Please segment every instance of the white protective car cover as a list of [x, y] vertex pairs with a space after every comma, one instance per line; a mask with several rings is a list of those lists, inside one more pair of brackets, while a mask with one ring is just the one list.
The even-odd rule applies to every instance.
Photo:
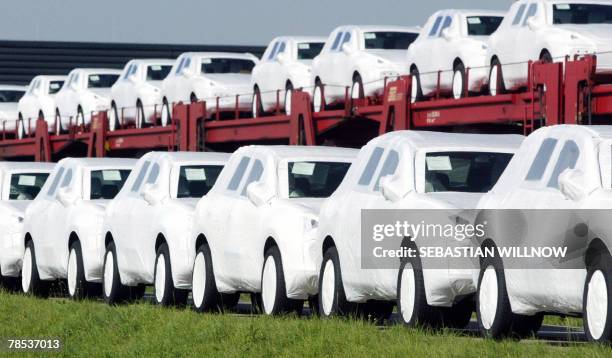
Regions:
[[[200, 200], [197, 206], [193, 240], [204, 234], [211, 249], [213, 266], [217, 288], [220, 292], [259, 292], [261, 288], [261, 278], [267, 239], [272, 238], [279, 248], [281, 253], [287, 296], [294, 299], [306, 299], [310, 295], [316, 294], [318, 267], [314, 258], [309, 255], [316, 241], [314, 226], [309, 224], [318, 219], [318, 211], [323, 200], [318, 198], [288, 198], [288, 162], [329, 162], [352, 163], [358, 150], [331, 147], [293, 146], [247, 146], [239, 149], [233, 154], [209, 194]], [[263, 174], [258, 182], [269, 184], [274, 191], [273, 197], [269, 202], [256, 207], [243, 193], [248, 185], [248, 176], [255, 160], [260, 160], [263, 165]], [[246, 169], [238, 187], [231, 193], [227, 188], [239, 164], [244, 157], [251, 157], [251, 163]]]
[[[365, 207], [375, 209], [475, 209], [481, 194], [450, 192], [425, 193], [425, 182], [424, 173], [426, 152], [478, 151], [498, 153], [514, 153], [524, 138], [518, 135], [498, 135], [462, 134], [416, 131], [396, 131], [374, 139], [361, 149], [360, 154], [336, 192], [325, 201], [320, 211], [320, 220], [317, 234], [318, 244], [315, 249], [319, 268], [322, 263], [323, 247], [326, 237], [333, 239], [339, 255], [343, 283], [347, 300], [351, 302], [364, 302], [368, 300], [395, 300], [397, 296], [397, 285], [398, 269], [365, 269], [361, 267], [360, 251], [361, 223], [361, 210]], [[372, 189], [370, 184], [367, 188], [358, 188], [358, 182], [375, 147], [390, 148], [399, 152], [400, 162], [393, 176], [406, 185], [407, 196], [396, 203], [385, 200], [380, 192]], [[441, 306], [452, 306], [455, 297], [475, 292], [476, 288], [471, 281], [472, 270], [468, 269], [462, 270], [424, 269], [424, 277], [427, 300], [430, 305]], [[347, 222], [342, 221], [339, 215], [348, 215]], [[380, 164], [373, 177], [380, 175]], [[351, 195], [357, 198], [349, 202]], [[385, 160], [383, 155], [379, 164]]]
[[[483, 197], [478, 205], [480, 209], [610, 209], [612, 205], [611, 167], [612, 126], [595, 126], [559, 125], [539, 129], [530, 135], [523, 143], [492, 190]], [[586, 269], [533, 269], [506, 269], [505, 274], [507, 291], [512, 311], [518, 314], [530, 315], [539, 312], [557, 312], [571, 314], [582, 312], [584, 283], [586, 278]], [[525, 179], [533, 164], [543, 173], [540, 181], [547, 182], [557, 161], [558, 153], [565, 140], [571, 140], [578, 145], [579, 157], [574, 169], [580, 174], [581, 187], [573, 189], [582, 193], [583, 198], [579, 200], [572, 200], [563, 195], [558, 189], [548, 188], [538, 188], [538, 183], [526, 183]], [[535, 160], [542, 142], [547, 139], [557, 139], [558, 142], [549, 160], [540, 162]], [[589, 225], [605, 232], [610, 231], [609, 217], [605, 218], [598, 215], [589, 218]], [[610, 251], [611, 244], [609, 236], [602, 238]], [[478, 283], [479, 270], [473, 272], [473, 282]], [[570, 171], [561, 173], [559, 180], [564, 174]], [[572, 187], [567, 191], [572, 193]]]
[[12, 174], [25, 173], [50, 173], [55, 165], [54, 163], [18, 162], [0, 162], [0, 268], [2, 276], [17, 277], [21, 270], [21, 262], [24, 252], [23, 229], [23, 222], [26, 208], [31, 204], [32, 200], [9, 200], [10, 184]]
[[[106, 208], [103, 227], [106, 238], [112, 237], [116, 247], [119, 271], [122, 284], [130, 286], [153, 283], [156, 254], [157, 239], [163, 237], [169, 248], [173, 282], [176, 288], [190, 289], [192, 272], [195, 255], [192, 249], [191, 236], [193, 221], [193, 211], [199, 198], [177, 198], [179, 171], [182, 166], [224, 165], [230, 155], [226, 153], [198, 152], [149, 152], [139, 160], [123, 188]], [[155, 164], [159, 165], [159, 173], [155, 182], [151, 187], [157, 193], [159, 202], [150, 205], [145, 199], [143, 192], [147, 185], [146, 180]], [[138, 189], [134, 192], [135, 183], [139, 177], [142, 179]], [[151, 164], [141, 172], [146, 162]]]

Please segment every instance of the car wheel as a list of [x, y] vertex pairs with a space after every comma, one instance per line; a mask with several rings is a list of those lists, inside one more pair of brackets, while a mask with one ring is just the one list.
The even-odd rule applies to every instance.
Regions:
[[108, 120], [109, 131], [114, 131], [118, 128], [120, 124], [119, 119], [118, 110], [115, 103], [112, 103], [111, 108], [112, 109], [109, 111]]
[[421, 263], [418, 257], [406, 258], [401, 264], [398, 275], [397, 293], [398, 301], [398, 308], [402, 321], [406, 326], [413, 327], [421, 326], [428, 327], [438, 327], [440, 324], [440, 312], [438, 308], [430, 305], [427, 302]]
[[498, 59], [494, 58], [491, 64], [489, 76], [489, 89], [490, 95], [495, 96], [499, 94], [503, 94], [505, 91], [503, 76], [502, 70], [502, 66]]
[[454, 70], [452, 86], [453, 96], [454, 99], [458, 99], [465, 96], [465, 69], [464, 64], [460, 63], [455, 66]]
[[313, 93], [313, 111], [316, 112], [320, 112], [324, 110], [325, 110], [325, 102], [323, 90], [323, 85], [318, 79], [315, 84], [314, 90]]
[[411, 102], [414, 103], [422, 99], [423, 97], [422, 89], [420, 81], [420, 77], [418, 69], [415, 67], [413, 67], [410, 72], [411, 78], [412, 78], [411, 93]]
[[361, 99], [365, 97], [364, 92], [363, 82], [360, 75], [356, 73], [353, 77], [353, 81], [351, 89], [351, 99]]
[[145, 122], [145, 118], [144, 109], [142, 103], [139, 101], [137, 101], [136, 108], [136, 127], [139, 128], [144, 128], [146, 123]]
[[604, 343], [608, 343], [612, 342], [612, 320], [611, 316], [612, 310], [612, 270], [608, 256], [607, 261], [601, 260], [595, 264], [588, 268], [584, 289], [583, 298], [583, 318], [584, 330], [588, 340], [593, 342]]
[[261, 278], [261, 291], [263, 312], [267, 315], [276, 315], [298, 310], [303, 306], [303, 301], [290, 299], [286, 296], [286, 286], [284, 276], [281, 254], [277, 246], [269, 248], [266, 253]]
[[17, 138], [20, 139], [24, 138], [25, 131], [24, 124], [25, 126], [24, 122], [23, 117], [21, 113], [19, 113], [17, 123]]
[[81, 107], [80, 106], [77, 110], [77, 114], [76, 123], [78, 125], [85, 126], [85, 120], [84, 113]]
[[162, 106], [161, 119], [161, 124], [162, 126], [166, 126], [170, 124], [171, 122], [171, 115], [169, 103], [164, 99]]
[[100, 289], [99, 284], [87, 282], [85, 276], [82, 251], [81, 245], [79, 241], [76, 241], [71, 244], [69, 254], [67, 272], [67, 283], [69, 296], [73, 299], [82, 299], [88, 297], [94, 297], [100, 294]]
[[254, 90], [252, 102], [252, 114], [253, 118], [257, 118], [263, 115], [264, 113], [260, 89], [256, 86], [255, 85]]
[[442, 321], [442, 326], [447, 327], [461, 329], [465, 328], [469, 323], [471, 319], [472, 315], [474, 311], [474, 301], [472, 296], [464, 298], [456, 303], [451, 307], [444, 307], [440, 308]]
[[63, 130], [61, 120], [61, 116], [59, 110], [60, 109], [56, 109], [55, 116], [55, 126], [54, 130], [56, 135], [57, 135], [61, 134]]
[[287, 115], [291, 115], [292, 100], [293, 86], [290, 82], [286, 84], [284, 103], [285, 114]]
[[543, 62], [544, 63], [552, 63], [553, 61], [553, 60], [552, 56], [549, 51], [545, 50], [544, 49], [540, 55], [540, 56], [539, 60]]
[[201, 244], [197, 251], [194, 265], [192, 281], [192, 285], [193, 307], [196, 312], [208, 312], [217, 310], [219, 307], [219, 293], [217, 289], [213, 270], [212, 257], [209, 246], [206, 244]]
[[347, 302], [342, 279], [338, 253], [336, 247], [331, 247], [325, 253], [323, 260], [319, 277], [319, 313], [321, 317], [344, 316], [357, 313], [357, 304]]
[[126, 301], [129, 297], [130, 292], [129, 288], [121, 283], [117, 260], [116, 249], [114, 242], [110, 242], [106, 249], [106, 250], [103, 268], [103, 295], [106, 302], [111, 305], [117, 304]]
[[26, 244], [22, 267], [22, 289], [25, 294], [29, 294], [41, 297], [46, 297], [49, 295], [50, 283], [40, 279], [38, 269], [37, 269], [34, 241], [30, 240]]
[[173, 282], [169, 249], [167, 244], [163, 243], [157, 250], [154, 275], [154, 286], [156, 303], [163, 306], [168, 306], [172, 305], [177, 306], [184, 306], [187, 301], [188, 291], [175, 288]]

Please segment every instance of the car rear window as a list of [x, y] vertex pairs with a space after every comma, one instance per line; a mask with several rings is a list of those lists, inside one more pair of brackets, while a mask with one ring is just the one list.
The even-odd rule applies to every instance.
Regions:
[[553, 23], [557, 25], [562, 24], [612, 24], [612, 5], [596, 4], [566, 3], [563, 4], [557, 4], [553, 5]]
[[288, 198], [327, 198], [336, 190], [344, 178], [351, 164], [344, 162], [321, 162], [302, 161], [298, 162], [290, 162], [288, 166]]
[[222, 165], [193, 165], [189, 166], [181, 166], [180, 170], [177, 193], [177, 198], [200, 198], [207, 194], [215, 183], [223, 167]]
[[147, 68], [147, 81], [160, 81], [166, 78], [169, 73], [171, 70], [172, 66], [170, 65], [149, 65]]
[[467, 16], [468, 34], [470, 36], [488, 36], [495, 32], [501, 23], [504, 17], [492, 16], [472, 16], [468, 17]]
[[93, 74], [88, 76], [88, 88], [109, 88], [116, 82], [119, 77], [119, 74]]
[[298, 60], [310, 60], [317, 56], [321, 51], [324, 45], [324, 42], [306, 42], [297, 44], [298, 48], [298, 57], [297, 55]]
[[9, 200], [31, 200], [35, 199], [48, 177], [50, 173], [16, 173], [11, 175]]
[[201, 72], [205, 74], [227, 74], [231, 73], [238, 74], [250, 74], [255, 64], [252, 60], [243, 59], [223, 58], [203, 58], [201, 65]]
[[64, 81], [51, 81], [49, 85], [49, 94], [56, 94], [62, 87], [64, 83]]
[[113, 199], [122, 188], [131, 171], [127, 169], [106, 169], [104, 170], [95, 170], [91, 172], [90, 189], [90, 199]]
[[397, 50], [403, 50], [408, 49], [409, 45], [418, 37], [418, 34], [410, 32], [377, 31], [379, 32], [364, 32], [365, 49], [374, 49]]
[[0, 90], [0, 103], [5, 103], [18, 102], [25, 93], [24, 91], [12, 90]]

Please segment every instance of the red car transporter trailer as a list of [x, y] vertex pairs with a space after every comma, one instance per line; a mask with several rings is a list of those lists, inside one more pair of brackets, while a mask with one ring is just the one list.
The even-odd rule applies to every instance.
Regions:
[[457, 99], [443, 99], [437, 95], [428, 100], [411, 103], [411, 76], [402, 77], [386, 84], [383, 95], [376, 99], [351, 99], [347, 88], [343, 107], [313, 113], [309, 94], [303, 91], [292, 92], [291, 115], [286, 115], [277, 108], [272, 115], [243, 118], [237, 110], [233, 119], [221, 119], [218, 110], [209, 119], [206, 102], [173, 105], [171, 125], [165, 126], [154, 125], [146, 128], [133, 128], [126, 126], [109, 132], [106, 112], [93, 113], [91, 126], [72, 126], [67, 134], [49, 134], [45, 120], [37, 120], [35, 133], [29, 137], [15, 140], [15, 133], [4, 132], [0, 138], [0, 157], [4, 159], [34, 159], [38, 161], [52, 161], [68, 155], [96, 157], [126, 155], [135, 155], [150, 150], [171, 150], [194, 151], [232, 149], [248, 143], [281, 143], [295, 145], [337, 144], [359, 146], [375, 136], [389, 131], [407, 129], [494, 132], [515, 132], [527, 134], [543, 125], [605, 123], [605, 117], [612, 114], [612, 85], [595, 76], [596, 57], [586, 57], [563, 63], [530, 63], [529, 85], [521, 91], [493, 96], [484, 95]]

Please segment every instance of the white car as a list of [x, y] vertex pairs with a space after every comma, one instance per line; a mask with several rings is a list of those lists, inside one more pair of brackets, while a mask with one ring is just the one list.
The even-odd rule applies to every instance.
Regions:
[[102, 223], [105, 207], [122, 187], [136, 161], [131, 159], [105, 158], [67, 158], [59, 161], [40, 193], [27, 209], [25, 215], [22, 239], [25, 243], [22, 270], [22, 288], [25, 293], [43, 296], [48, 294], [51, 280], [67, 279], [69, 295], [73, 298], [99, 295], [104, 253], [104, 245], [102, 233]]
[[18, 280], [21, 270], [21, 264], [24, 252], [23, 225], [25, 210], [39, 192], [53, 168], [55, 164], [47, 163], [25, 162], [0, 162], [0, 285], [8, 289], [16, 289], [18, 285]]
[[193, 211], [198, 200], [207, 193], [214, 184], [229, 155], [224, 153], [156, 152], [150, 152], [140, 159], [124, 188], [108, 207], [104, 219], [104, 246], [105, 250], [103, 292], [105, 300], [110, 304], [122, 302], [127, 298], [128, 288], [154, 284], [156, 303], [163, 305], [185, 305], [191, 284], [193, 261], [191, 232], [193, 220]]
[[[472, 270], [413, 269], [423, 267], [419, 255], [398, 260], [385, 267], [386, 262], [376, 260], [371, 250], [362, 254], [361, 248], [368, 238], [361, 238], [362, 210], [401, 209], [450, 211], [454, 210], [475, 209], [479, 198], [493, 186], [523, 139], [517, 135], [495, 135], [461, 134], [413, 131], [397, 131], [375, 138], [362, 148], [357, 159], [339, 188], [323, 205], [320, 212], [316, 251], [320, 268], [319, 281], [319, 313], [325, 317], [358, 313], [384, 320], [390, 314], [397, 298], [401, 320], [408, 325], [436, 326], [442, 322], [446, 325], [461, 327], [468, 323], [473, 309], [472, 297], [476, 289], [472, 282]], [[396, 239], [393, 249], [417, 250], [427, 242]], [[373, 266], [363, 266], [365, 261], [371, 261]], [[448, 239], [443, 244], [451, 245]]]
[[135, 123], [138, 128], [142, 127], [146, 123], [155, 123], [160, 115], [162, 99], [161, 92], [161, 84], [170, 71], [175, 61], [168, 59], [136, 59], [128, 62], [122, 72], [119, 78], [111, 88], [111, 108], [109, 114], [109, 130], [114, 130], [121, 124]]
[[69, 73], [67, 81], [56, 96], [56, 113], [57, 121], [56, 134], [68, 129], [70, 126], [83, 125], [90, 124], [92, 113], [110, 110], [110, 89], [119, 77], [122, 71], [111, 69], [102, 69], [78, 68], [73, 70]]
[[527, 85], [528, 73], [528, 61], [563, 62], [566, 56], [597, 54], [597, 72], [604, 72], [608, 73], [612, 71], [612, 3], [608, 1], [593, 1], [577, 0], [573, 1], [553, 0], [521, 0], [513, 3], [509, 11], [497, 31], [490, 36], [487, 52], [487, 61], [490, 66], [489, 85], [491, 94], [495, 95], [506, 90], [514, 90]]
[[250, 54], [227, 53], [217, 52], [190, 52], [182, 54], [178, 57], [170, 73], [162, 83], [163, 108], [162, 113], [162, 125], [170, 124], [172, 105], [180, 102], [187, 103], [203, 100], [207, 102], [207, 110], [209, 115], [215, 113], [218, 107], [220, 111], [232, 111], [236, 109], [236, 96], [239, 95], [238, 104], [239, 109], [250, 111], [252, 99], [252, 88], [250, 84], [251, 71], [258, 61], [256, 57]]
[[385, 78], [394, 78], [400, 75], [408, 73], [409, 67], [406, 61], [406, 51], [412, 42], [417, 38], [420, 28], [414, 27], [368, 26], [342, 26], [333, 30], [326, 42], [321, 52], [312, 62], [312, 71], [314, 80], [313, 105], [316, 112], [324, 109], [324, 104], [331, 104], [344, 100], [346, 88], [350, 87], [350, 95], [353, 99], [380, 94], [384, 88]]
[[7, 132], [15, 131], [17, 127], [18, 117], [18, 103], [25, 93], [28, 88], [24, 86], [8, 85], [0, 85], [0, 130]]
[[192, 290], [194, 308], [198, 311], [219, 310], [238, 297], [240, 292], [260, 293], [260, 299], [255, 300], [265, 314], [276, 314], [292, 311], [301, 312], [304, 300], [316, 293], [317, 266], [310, 256], [310, 247], [314, 243], [318, 212], [322, 200], [333, 192], [342, 180], [356, 154], [356, 150], [330, 147], [248, 146], [241, 148], [234, 153], [210, 193], [201, 200], [196, 207], [193, 239], [189, 254], [189, 262], [194, 262]]
[[[478, 299], [477, 312], [480, 329], [486, 336], [498, 338], [511, 335], [529, 335], [537, 331], [541, 324], [543, 314], [551, 313], [573, 316], [582, 316], [585, 334], [589, 340], [604, 343], [612, 342], [612, 230], [609, 213], [612, 203], [611, 169], [612, 147], [612, 126], [579, 126], [562, 125], [538, 129], [527, 138], [493, 189], [482, 200], [479, 206], [486, 213], [494, 214], [483, 218], [491, 228], [488, 240], [481, 244], [488, 247], [526, 246], [568, 247], [579, 244], [553, 267], [552, 262], [530, 267], [527, 262], [499, 256], [486, 258], [481, 262], [480, 271], [475, 279], [478, 283]], [[523, 212], [521, 226], [531, 231], [521, 230], [525, 235], [504, 231], [504, 222], [513, 222], [507, 219], [517, 209]], [[589, 230], [582, 232], [577, 229], [585, 223]], [[502, 222], [491, 220], [497, 215]]]
[[442, 71], [439, 80], [439, 88], [442, 93], [451, 92], [454, 98], [461, 98], [465, 95], [466, 74], [469, 78], [468, 91], [480, 92], [488, 80], [488, 64], [486, 60], [487, 39], [498, 27], [504, 17], [504, 12], [479, 10], [442, 10], [435, 13], [428, 19], [419, 36], [407, 50], [407, 60], [410, 65], [410, 73], [416, 81], [413, 86], [412, 96], [413, 100], [433, 94], [438, 89], [438, 71]]
[[313, 82], [311, 66], [313, 58], [319, 54], [325, 42], [325, 37], [305, 37], [283, 36], [273, 39], [269, 44], [260, 61], [253, 69], [251, 80], [251, 84], [254, 92], [252, 113], [255, 117], [262, 113], [274, 110], [277, 106], [284, 109], [286, 114], [290, 114], [291, 98], [291, 90], [302, 88], [307, 89], [309, 93]]
[[29, 135], [33, 133], [35, 129], [37, 119], [43, 119], [47, 122], [49, 132], [55, 131], [56, 105], [55, 98], [65, 82], [66, 76], [51, 76], [41, 75], [33, 78], [29, 85], [25, 95], [18, 101], [18, 117], [21, 124], [18, 128], [18, 137], [22, 138], [25, 134]]

